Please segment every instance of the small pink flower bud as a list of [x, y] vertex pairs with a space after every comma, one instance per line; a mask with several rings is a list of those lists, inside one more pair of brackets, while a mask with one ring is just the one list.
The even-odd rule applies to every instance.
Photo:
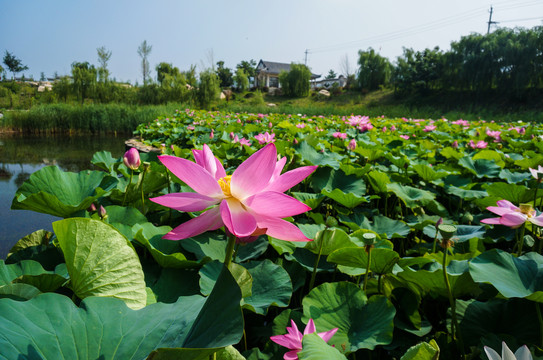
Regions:
[[92, 203], [87, 210], [90, 212], [95, 212], [97, 209], [95, 204], [93, 203]]
[[348, 145], [348, 149], [352, 151], [356, 149], [357, 144], [355, 139], [351, 139]]
[[103, 220], [107, 215], [107, 213], [105, 208], [101, 205], [100, 204], [99, 213], [100, 216]]
[[138, 150], [135, 148], [130, 148], [125, 154], [123, 158], [123, 161], [126, 166], [132, 170], [136, 170], [140, 167], [141, 162]]
[[458, 147], [458, 142], [456, 139], [452, 144], [451, 146], [455, 149], [459, 148]]
[[213, 139], [214, 137], [214, 130], [212, 129], [209, 137], [211, 138], [209, 139]]
[[268, 127], [271, 129], [273, 126], [274, 125], [270, 122], [269, 121]]

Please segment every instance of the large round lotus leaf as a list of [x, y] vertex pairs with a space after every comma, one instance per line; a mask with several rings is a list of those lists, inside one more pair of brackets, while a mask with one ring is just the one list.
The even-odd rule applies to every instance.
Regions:
[[537, 343], [540, 341], [538, 321], [534, 321], [537, 317], [536, 307], [537, 303], [522, 299], [512, 299], [506, 300], [497, 298], [482, 302], [474, 300], [463, 301], [458, 299], [456, 302], [456, 311], [462, 336], [466, 346], [477, 346], [482, 338], [493, 334], [499, 338], [504, 339], [509, 336], [515, 337], [525, 343]]
[[254, 261], [242, 264], [249, 272], [253, 281], [252, 283], [251, 296], [244, 298], [244, 308], [248, 308], [258, 314], [265, 315], [271, 305], [280, 307], [284, 307], [288, 306], [292, 293], [292, 283], [288, 272], [283, 268], [267, 259], [263, 261]]
[[528, 253], [527, 255], [517, 258], [502, 250], [495, 249], [483, 253], [470, 262], [469, 269], [471, 275], [474, 281], [488, 283], [492, 284], [504, 297], [511, 298], [525, 298], [539, 302], [543, 302], [543, 256], [536, 253]]
[[394, 182], [387, 185], [387, 189], [395, 194], [399, 198], [403, 201], [408, 208], [422, 207], [428, 204], [435, 199], [435, 194], [431, 192], [413, 187], [405, 185], [401, 185], [400, 183]]
[[338, 349], [329, 345], [316, 333], [312, 333], [304, 336], [302, 342], [302, 350], [298, 354], [298, 359], [303, 360], [345, 360], [347, 359], [344, 355], [340, 353]]
[[[397, 273], [397, 277], [411, 283], [417, 287], [422, 295], [428, 294], [434, 297], [441, 297], [448, 298], [448, 292], [444, 281], [442, 264], [435, 262], [427, 269], [420, 269], [416, 270], [410, 267], [405, 267], [402, 271]], [[457, 298], [463, 296], [473, 295], [479, 292], [479, 287], [473, 280], [468, 270], [468, 260], [458, 261], [455, 260], [450, 262], [447, 267], [447, 271], [453, 297]]]
[[467, 155], [458, 161], [458, 164], [466, 169], [473, 174], [479, 178], [487, 177], [490, 178], [497, 178], [502, 169], [494, 160], [482, 159], [478, 159], [474, 160]]
[[129, 308], [120, 300], [112, 298], [88, 297], [77, 307], [67, 296], [51, 293], [43, 294], [25, 302], [21, 302], [8, 299], [0, 299], [0, 347], [3, 358], [10, 359], [77, 359], [81, 360], [144, 359], [154, 350], [160, 348], [188, 348], [195, 349], [220, 348], [237, 343], [241, 338], [243, 331], [243, 321], [239, 305], [240, 299], [240, 291], [232, 277], [225, 271], [219, 278], [215, 288], [209, 297], [195, 296], [182, 297], [174, 304], [155, 303], [137, 311]]
[[[518, 185], [501, 182], [496, 182], [488, 185], [485, 188], [489, 196], [493, 196], [502, 199], [510, 201], [515, 204], [519, 205], [518, 204], [530, 202], [534, 200], [535, 190], [530, 189], [523, 185]], [[538, 197], [538, 199], [541, 195], [541, 192]]]
[[7, 256], [8, 258], [12, 254], [30, 247], [42, 245], [46, 246], [53, 235], [53, 233], [42, 229], [43, 230], [38, 230], [20, 239], [10, 250]]
[[354, 175], [346, 175], [342, 170], [333, 170], [329, 168], [319, 168], [312, 177], [312, 184], [315, 189], [328, 197], [349, 208], [353, 208], [362, 203], [367, 202], [367, 200], [364, 196], [366, 191], [366, 187], [364, 180]]
[[[344, 248], [336, 250], [328, 256], [327, 261], [341, 265], [350, 267], [368, 269], [368, 254], [364, 248], [354, 248]], [[392, 269], [399, 259], [399, 254], [392, 250], [381, 248], [375, 248], [371, 250], [371, 258], [370, 271], [379, 274], [385, 274], [390, 273]]]
[[55, 166], [49, 166], [43, 168], [32, 174], [28, 180], [20, 187], [16, 193], [11, 206], [12, 209], [17, 209], [30, 210], [65, 218], [70, 216], [75, 212], [86, 209], [97, 199], [108, 194], [117, 184], [118, 180], [114, 177], [108, 175], [101, 171], [83, 171], [79, 173], [64, 172]]
[[380, 235], [380, 237], [389, 239], [401, 237], [405, 237], [411, 231], [410, 227], [401, 221], [392, 219], [385, 216], [379, 215], [374, 217], [372, 222], [366, 217], [361, 214], [355, 213], [349, 216], [344, 216], [340, 217], [341, 221], [354, 230], [363, 229], [370, 230]]
[[400, 360], [437, 360], [439, 357], [439, 347], [435, 340], [431, 340], [430, 343], [424, 342], [418, 344], [409, 348], [406, 353], [402, 356]]
[[144, 276], [139, 259], [134, 249], [123, 235], [118, 232], [115, 228], [98, 220], [82, 218], [70, 218], [53, 223], [53, 229], [57, 237], [60, 247], [63, 251], [70, 279], [71, 288], [78, 297], [82, 299], [91, 296], [102, 296], [115, 297], [123, 300], [131, 308], [137, 309], [146, 306], [146, 294]]
[[338, 331], [328, 343], [334, 345], [338, 349], [342, 349], [345, 345], [345, 352], [350, 353], [362, 348], [373, 349], [378, 345], [388, 345], [392, 340], [394, 326], [393, 321], [396, 312], [393, 305], [386, 297], [378, 295], [372, 296], [369, 300], [363, 291], [353, 283], [347, 282], [337, 282], [335, 283], [324, 283], [313, 289], [303, 300], [304, 321], [307, 322], [310, 318], [314, 320], [316, 327], [320, 332], [329, 330], [337, 327]]
[[351, 247], [355, 246], [346, 232], [340, 229], [330, 229], [328, 230], [323, 230], [318, 232], [313, 241], [306, 243], [305, 248], [309, 250], [315, 254], [328, 255], [335, 250], [346, 247]]
[[[305, 164], [310, 165], [318, 165], [319, 169], [328, 166], [334, 169], [339, 169], [340, 161], [345, 157], [335, 152], [330, 152], [326, 151], [322, 153], [318, 151], [310, 145], [304, 140], [296, 147], [296, 151], [302, 158]], [[317, 176], [315, 174], [313, 177]]]

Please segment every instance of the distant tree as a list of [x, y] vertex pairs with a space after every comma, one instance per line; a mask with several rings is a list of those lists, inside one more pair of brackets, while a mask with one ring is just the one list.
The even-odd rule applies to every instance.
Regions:
[[161, 62], [156, 66], [157, 76], [157, 80], [161, 87], [163, 99], [163, 101], [182, 101], [186, 100], [187, 88], [186, 86], [187, 82], [184, 74], [176, 67], [169, 63]]
[[248, 61], [243, 60], [238, 64], [236, 66], [237, 69], [242, 69], [245, 73], [248, 78], [250, 83], [254, 83], [254, 81], [256, 74], [256, 68], [257, 64], [255, 60], [253, 59], [252, 59]]
[[14, 80], [16, 74], [25, 70], [28, 70], [28, 66], [22, 64], [22, 61], [6, 50], [5, 54], [3, 58], [3, 62], [7, 67], [9, 71], [13, 73], [13, 78]]
[[333, 69], [330, 69], [328, 74], [326, 75], [325, 79], [333, 79], [337, 78], [337, 74], [335, 73]]
[[445, 58], [442, 52], [437, 47], [433, 49], [426, 49], [423, 51], [415, 51], [412, 49], [405, 48], [402, 56], [398, 58], [393, 72], [391, 81], [394, 85], [395, 89], [405, 92], [414, 91], [426, 91], [430, 89], [437, 88], [444, 78], [444, 70]]
[[176, 76], [176, 75], [180, 74], [179, 69], [171, 64], [164, 62], [160, 62], [155, 68], [155, 69], [157, 73], [157, 81], [161, 86], [162, 84], [164, 79], [166, 75]]
[[186, 71], [182, 72], [185, 77], [187, 84], [191, 85], [192, 87], [196, 87], [197, 85], [196, 66], [197, 65], [191, 65], [190, 69]]
[[358, 63], [360, 67], [358, 73], [358, 84], [361, 89], [371, 90], [375, 90], [379, 88], [379, 86], [388, 84], [392, 67], [388, 59], [376, 53], [374, 49], [370, 48], [366, 51], [359, 51], [359, 58]]
[[44, 72], [41, 72], [40, 75], [40, 81], [46, 81], [46, 77]]
[[213, 70], [209, 69], [200, 73], [199, 76], [200, 79], [196, 93], [197, 100], [201, 108], [208, 108], [212, 103], [218, 99], [220, 91], [220, 84], [219, 79]]
[[67, 75], [59, 78], [57, 75], [55, 83], [53, 85], [53, 91], [60, 99], [64, 99], [65, 104], [71, 91], [71, 84], [69, 79]]
[[303, 97], [309, 95], [311, 73], [308, 67], [302, 64], [291, 64], [290, 72], [284, 72], [284, 71], [279, 74], [279, 81], [283, 89], [284, 94], [288, 96], [295, 97]]
[[148, 83], [150, 76], [150, 69], [148, 59], [148, 57], [152, 50], [152, 46], [147, 44], [146, 40], [145, 39], [139, 47], [138, 46], [138, 51], [137, 51], [142, 60], [141, 64], [141, 68], [143, 77], [143, 83], [144, 87]]
[[0, 81], [4, 79], [5, 77], [5, 72], [4, 68], [0, 65]]
[[216, 73], [219, 79], [221, 89], [222, 88], [227, 88], [232, 86], [234, 81], [233, 76], [232, 70], [229, 68], [224, 67], [224, 61], [218, 61], [217, 64], [217, 68]]
[[249, 86], [249, 80], [247, 75], [243, 69], [242, 68], [238, 68], [234, 77], [234, 80], [239, 91], [243, 91], [242, 92], [247, 90]]
[[72, 68], [71, 73], [72, 71], [73, 85], [74, 92], [79, 98], [83, 104], [85, 97], [86, 99], [93, 90], [96, 84], [97, 72], [94, 66], [86, 62], [74, 62], [71, 66]]
[[107, 66], [110, 59], [112, 55], [112, 52], [107, 50], [104, 45], [101, 47], [97, 48], [98, 61], [99, 65], [98, 72], [99, 81], [102, 82], [107, 82], [107, 81], [109, 77], [109, 72]]
[[353, 72], [349, 58], [348, 54], [345, 54], [340, 60], [340, 70], [347, 80], [346, 87], [349, 88], [355, 83], [355, 75]]

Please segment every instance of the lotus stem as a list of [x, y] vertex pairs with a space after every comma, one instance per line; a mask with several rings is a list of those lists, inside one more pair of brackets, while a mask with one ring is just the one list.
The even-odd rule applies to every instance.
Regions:
[[518, 240], [518, 248], [517, 257], [519, 257], [522, 255], [522, 251], [524, 240], [525, 228], [525, 224], [523, 224], [520, 231], [520, 237]]
[[436, 229], [436, 233], [433, 244], [432, 253], [435, 253], [436, 251], [437, 239], [438, 235], [438, 231]]
[[540, 330], [540, 347], [543, 347], [543, 318], [541, 313], [540, 304], [537, 302], [535, 302], [537, 316], [538, 318]]
[[129, 181], [129, 184], [128, 184], [126, 189], [125, 192], [122, 205], [124, 208], [126, 200], [128, 191], [129, 191], [130, 186], [132, 182], [133, 174], [133, 170], [131, 170]]
[[457, 346], [462, 354], [462, 358], [465, 359], [464, 347], [460, 332], [456, 315], [456, 305], [455, 300], [453, 297], [447, 271], [447, 258], [448, 248], [444, 248], [443, 255], [443, 269], [444, 279], [448, 295], [451, 311], [452, 322], [451, 325], [451, 335], [453, 339], [457, 341]]
[[309, 291], [311, 291], [314, 285], [316, 276], [317, 270], [321, 255], [323, 246], [323, 242], [321, 238], [321, 240], [319, 248], [319, 250], [314, 266], [309, 286]]
[[140, 187], [141, 189], [142, 209], [141, 211], [143, 215], [144, 213], [145, 215], [145, 210], [144, 195], [143, 186], [145, 177], [147, 170], [147, 168], [144, 169], [141, 183]]
[[363, 288], [364, 292], [366, 291], [368, 280], [368, 276], [370, 271], [371, 263], [371, 247], [373, 246], [366, 246], [366, 251], [368, 254], [368, 263], [364, 277], [364, 283]]
[[236, 242], [236, 236], [232, 234], [229, 234], [224, 263], [224, 264], [228, 269], [232, 261], [232, 259], [235, 246]]

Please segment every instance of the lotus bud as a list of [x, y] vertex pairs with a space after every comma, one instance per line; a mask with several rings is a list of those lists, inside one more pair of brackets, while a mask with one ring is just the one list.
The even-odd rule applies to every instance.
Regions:
[[443, 224], [443, 218], [440, 217], [438, 221], [437, 221], [435, 225], [436, 231], [437, 231], [440, 225]]
[[452, 148], [457, 149], [458, 147], [458, 141], [456, 140], [452, 143], [451, 147], [452, 145]]
[[101, 205], [100, 206], [99, 211], [99, 215], [102, 220], [105, 220], [103, 219], [107, 218], [107, 213], [105, 208]]
[[355, 139], [351, 139], [348, 145], [348, 149], [352, 151], [356, 149], [357, 144]]
[[89, 212], [95, 212], [97, 209], [95, 204], [93, 203], [92, 203], [87, 210]]
[[140, 167], [141, 162], [138, 150], [135, 148], [130, 148], [125, 154], [123, 158], [123, 161], [126, 166], [132, 170], [136, 170]]
[[269, 122], [268, 125], [269, 128], [271, 129], [273, 126], [272, 122]]
[[209, 137], [211, 138], [209, 139], [213, 139], [214, 137], [214, 130], [212, 129]]
[[229, 136], [231, 140], [232, 138], [232, 141], [235, 137], [235, 136], [234, 132], [230, 132]]

